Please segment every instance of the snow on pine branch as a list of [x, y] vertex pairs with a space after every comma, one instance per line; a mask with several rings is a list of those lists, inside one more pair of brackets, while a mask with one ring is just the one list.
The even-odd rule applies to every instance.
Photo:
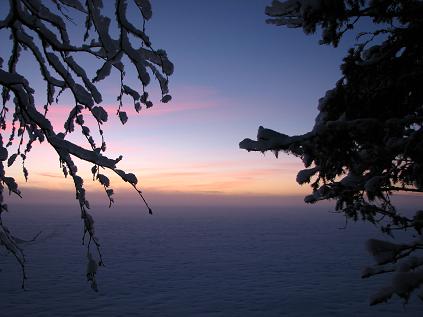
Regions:
[[367, 22], [359, 28], [369, 30], [356, 34], [356, 44], [350, 48], [341, 65], [342, 76], [336, 83], [318, 102], [318, 113], [313, 128], [306, 134], [292, 136], [259, 126], [256, 140], [245, 139], [238, 145], [247, 151], [272, 152], [278, 157], [280, 151], [292, 154], [302, 159], [305, 169], [298, 172], [296, 180], [301, 185], [309, 183], [312, 192], [303, 199], [308, 203], [315, 203], [322, 200], [336, 200], [336, 212], [344, 214], [347, 220], [361, 220], [371, 222], [383, 232], [391, 236], [400, 231], [412, 241], [404, 244], [397, 244], [385, 241], [370, 240], [369, 249], [378, 264], [362, 273], [364, 277], [387, 273], [394, 275], [394, 284], [381, 290], [370, 300], [373, 304], [384, 302], [395, 294], [407, 300], [412, 292], [423, 287], [421, 256], [422, 248], [423, 210], [416, 210], [412, 216], [392, 204], [391, 198], [394, 193], [412, 193], [417, 195], [423, 193], [423, 97], [420, 84], [423, 80], [423, 66], [421, 62], [423, 39], [420, 35], [423, 31], [423, 2], [403, 0], [370, 1], [352, 0], [274, 0], [265, 12], [269, 17], [267, 22], [276, 25], [302, 29], [307, 34], [321, 31], [321, 44], [330, 44], [336, 47], [346, 31], [353, 32], [356, 23], [365, 18]]
[[285, 26], [289, 28], [302, 28], [305, 34], [310, 34], [315, 33], [319, 28], [321, 31], [321, 37], [320, 44], [331, 44], [336, 47], [344, 34], [350, 30], [352, 30], [361, 19], [371, 19], [375, 25], [381, 25], [381, 29], [376, 29], [373, 31], [360, 33], [359, 36], [367, 35], [376, 36], [391, 32], [386, 26], [387, 24], [407, 26], [407, 20], [402, 18], [405, 15], [421, 14], [423, 7], [422, 1], [372, 1], [350, 0], [273, 0], [271, 4], [265, 8], [265, 14], [269, 17], [266, 22], [277, 26]]
[[[374, 239], [370, 239], [367, 243], [367, 248], [371, 255], [375, 258], [377, 265], [372, 267], [365, 268], [362, 273], [362, 278], [366, 278], [380, 274], [394, 272], [391, 284], [381, 289], [370, 298], [370, 304], [373, 305], [385, 302], [391, 298], [395, 294], [407, 300], [408, 300], [412, 292], [420, 286], [423, 282], [423, 256], [410, 256], [414, 251], [423, 249], [423, 241], [420, 239], [408, 244], [398, 244], [386, 241]], [[418, 295], [423, 301], [423, 294]]]
[[[123, 125], [129, 120], [123, 108], [123, 97], [126, 95], [133, 99], [135, 111], [139, 112], [143, 105], [147, 108], [154, 106], [147, 89], [153, 75], [162, 93], [161, 102], [170, 102], [168, 78], [173, 72], [173, 66], [164, 50], [154, 49], [145, 28], [146, 22], [153, 17], [150, 0], [117, 0], [113, 2], [114, 12], [109, 15], [101, 0], [53, 0], [49, 1], [31, 0], [11, 0], [3, 5], [8, 9], [6, 17], [0, 21], [0, 30], [10, 36], [10, 51], [0, 57], [0, 85], [2, 89], [2, 107], [0, 113], [0, 242], [16, 259], [23, 269], [23, 281], [26, 277], [23, 252], [18, 248], [10, 232], [3, 224], [1, 216], [8, 209], [3, 196], [6, 190], [20, 196], [21, 192], [14, 178], [6, 175], [7, 168], [20, 160], [25, 179], [31, 178], [25, 163], [35, 141], [46, 142], [56, 151], [64, 177], [72, 178], [84, 225], [84, 236], [88, 236], [88, 264], [87, 277], [93, 289], [97, 289], [95, 277], [97, 265], [102, 266], [100, 245], [95, 234], [94, 221], [89, 211], [90, 205], [85, 194], [84, 181], [78, 174], [78, 168], [74, 161], [74, 157], [93, 164], [92, 172], [94, 181], [98, 181], [105, 191], [110, 205], [114, 202], [111, 184], [108, 177], [100, 173], [100, 169], [108, 169], [130, 184], [141, 197], [151, 214], [151, 209], [144, 198], [135, 175], [116, 168], [122, 157], [111, 158], [106, 155], [106, 142], [102, 126], [108, 122], [108, 113], [101, 105], [103, 98], [98, 82], [106, 79], [114, 72], [120, 75], [120, 93], [117, 97], [117, 114]], [[33, 76], [27, 78], [25, 74], [17, 71], [22, 60], [22, 49], [32, 56], [40, 71], [38, 80], [46, 84], [44, 107], [35, 104], [35, 96], [41, 96], [43, 92], [34, 90], [30, 83], [37, 81]], [[50, 107], [54, 107], [63, 91], [69, 91], [73, 99], [73, 104], [69, 106], [69, 112], [62, 131], [56, 130], [46, 116]], [[81, 39], [75, 39], [69, 30], [75, 16], [86, 21]], [[82, 63], [90, 59], [102, 62], [94, 74], [89, 74]], [[138, 79], [135, 86], [126, 81], [127, 67], [133, 65]], [[68, 135], [77, 131], [86, 142], [86, 146], [78, 145], [68, 139]], [[128, 10], [129, 3], [139, 11], [136, 23], [131, 21]], [[95, 123], [94, 127], [87, 126], [85, 116], [91, 116]], [[116, 30], [111, 28], [113, 18], [117, 22], [117, 38], [112, 36]], [[90, 132], [94, 129], [98, 130], [100, 137], [99, 143]], [[94, 258], [90, 250], [91, 245], [96, 246], [98, 259]]]

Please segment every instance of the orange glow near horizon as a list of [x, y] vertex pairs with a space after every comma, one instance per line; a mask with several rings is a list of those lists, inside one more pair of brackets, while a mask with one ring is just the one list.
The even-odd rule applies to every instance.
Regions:
[[[202, 87], [176, 88], [179, 93], [170, 104], [159, 104], [150, 109], [142, 109], [141, 113], [136, 113], [131, 103], [125, 103], [123, 109], [130, 116], [128, 121], [123, 127], [116, 114], [116, 106], [110, 101], [102, 105], [109, 114], [109, 121], [102, 125], [107, 145], [106, 156], [114, 159], [123, 154], [123, 160], [118, 163], [118, 168], [135, 174], [139, 181], [138, 186], [148, 196], [152, 197], [150, 201], [169, 204], [198, 200], [210, 202], [215, 197], [230, 199], [236, 204], [246, 206], [251, 203], [269, 204], [279, 204], [281, 197], [306, 195], [311, 189], [307, 186], [300, 186], [295, 182], [296, 174], [302, 167], [302, 161], [282, 154], [278, 160], [271, 154], [249, 153], [238, 148], [238, 142], [256, 129], [256, 123], [246, 132], [240, 129], [237, 106], [233, 101], [219, 95], [216, 91]], [[26, 198], [33, 202], [51, 202], [56, 200], [54, 193], [60, 193], [60, 200], [74, 200], [74, 188], [72, 178], [65, 178], [60, 167], [57, 154], [46, 142], [42, 144], [34, 143], [25, 163], [29, 173], [28, 183], [23, 177], [21, 161], [19, 156], [11, 168], [6, 168], [7, 175], [15, 177]], [[88, 193], [86, 198], [91, 201], [92, 194], [103, 201], [107, 200], [103, 188], [97, 181], [93, 181], [91, 171], [92, 164], [74, 158], [80, 176], [84, 179], [84, 185]], [[105, 170], [102, 173], [109, 177], [116, 196], [121, 196], [126, 203], [139, 202], [139, 198], [130, 185], [121, 180], [113, 171]], [[50, 105], [47, 115], [56, 132], [64, 132], [63, 126], [71, 109], [64, 97], [60, 104]], [[93, 137], [99, 146], [100, 140], [97, 124], [87, 110], [83, 110], [85, 125], [89, 127]], [[81, 128], [75, 124], [75, 132], [67, 135], [67, 139], [88, 149], [89, 145], [80, 132]], [[14, 143], [8, 150], [10, 154], [16, 152], [19, 140], [15, 138]], [[244, 108], [244, 115], [254, 117], [252, 109]], [[9, 124], [3, 132], [6, 138], [12, 129]], [[25, 195], [25, 189], [39, 194]], [[113, 94], [111, 88], [106, 94]], [[50, 196], [44, 193], [50, 191]]]
[[[264, 156], [254, 153], [247, 153], [237, 149], [238, 155], [225, 159], [210, 161], [196, 162], [196, 158], [187, 159], [183, 153], [170, 153], [164, 150], [138, 150], [139, 154], [135, 148], [126, 153], [123, 147], [121, 152], [125, 158], [117, 165], [128, 172], [134, 173], [138, 177], [140, 187], [144, 192], [198, 194], [276, 196], [305, 195], [310, 189], [306, 186], [299, 186], [295, 181], [296, 173], [302, 167], [299, 159], [284, 157], [277, 159], [270, 155]], [[22, 175], [18, 161], [7, 171], [14, 175], [22, 188], [30, 188], [52, 190], [73, 191], [73, 186], [71, 178], [65, 179], [58, 163], [57, 154], [46, 144], [36, 144], [28, 158], [26, 164], [29, 171], [29, 179], [26, 184]], [[78, 175], [84, 178], [84, 183], [87, 190], [102, 193], [103, 189], [97, 182], [93, 182], [90, 170], [91, 164], [74, 159], [78, 166]], [[110, 170], [101, 171], [110, 178], [112, 188], [117, 192], [131, 190], [130, 186], [124, 182]], [[115, 152], [119, 152], [119, 146], [111, 146]], [[142, 159], [138, 159], [141, 155]]]
[[[264, 156], [259, 153], [248, 153], [238, 148], [238, 142], [245, 136], [244, 132], [232, 131], [233, 126], [228, 122], [237, 118], [231, 111], [231, 103], [216, 96], [214, 91], [199, 89], [180, 89], [187, 92], [176, 101], [156, 108], [142, 110], [140, 114], [136, 114], [131, 104], [124, 105], [124, 109], [129, 115], [129, 120], [123, 127], [115, 114], [115, 107], [104, 105], [109, 114], [109, 120], [102, 128], [105, 132], [107, 147], [106, 155], [113, 159], [123, 154], [123, 160], [118, 163], [118, 168], [135, 174], [139, 181], [139, 187], [146, 193], [154, 193], [153, 196], [168, 195], [175, 197], [179, 195], [209, 195], [253, 197], [274, 197], [298, 195], [303, 196], [310, 191], [308, 186], [301, 187], [295, 182], [296, 174], [303, 167], [299, 159], [282, 155], [277, 160], [270, 152]], [[74, 189], [71, 177], [65, 179], [60, 167], [57, 153], [45, 142], [41, 144], [35, 142], [25, 164], [29, 172], [29, 179], [27, 184], [22, 175], [19, 159], [6, 171], [8, 175], [15, 177], [22, 189], [68, 192], [72, 193]], [[83, 177], [86, 190], [99, 196], [104, 194], [102, 186], [97, 181], [92, 181], [91, 168], [92, 164], [73, 158], [78, 168], [78, 175]], [[51, 105], [47, 116], [57, 131], [63, 131], [63, 125], [70, 109], [62, 105]], [[125, 198], [134, 201], [138, 199], [137, 195], [126, 195], [132, 188], [110, 170], [103, 170], [102, 173], [109, 177], [116, 194], [124, 193]], [[80, 127], [75, 126], [75, 132], [66, 137], [87, 149], [88, 145], [80, 133]], [[86, 114], [84, 123], [89, 126], [95, 140], [99, 144], [99, 137], [95, 121]], [[15, 144], [9, 150], [12, 154], [17, 145], [15, 139]]]
[[[137, 177], [141, 188], [158, 192], [209, 193], [229, 195], [246, 195], [250, 194], [257, 195], [295, 195], [307, 193], [308, 188], [300, 186], [295, 182], [296, 174], [301, 165], [288, 161], [276, 160], [277, 166], [266, 160], [255, 158], [262, 163], [258, 164], [251, 162], [246, 166], [245, 162], [236, 160], [216, 162], [205, 164], [192, 164], [154, 160], [143, 162], [142, 168], [129, 161], [125, 164], [120, 164], [126, 171], [134, 173]], [[32, 188], [44, 188], [48, 190], [73, 190], [72, 180], [64, 178], [54, 153], [43, 144], [42, 149], [34, 151], [27, 161], [28, 168], [30, 175], [26, 184], [20, 172], [20, 166], [13, 167], [13, 173], [21, 186]], [[79, 170], [77, 174], [83, 177], [85, 186], [91, 190], [103, 191], [101, 187], [97, 182], [93, 182], [90, 170], [91, 165], [84, 162], [78, 162]], [[110, 170], [106, 170], [102, 172], [110, 178], [113, 188], [117, 190], [124, 190], [129, 186]], [[34, 161], [43, 161], [44, 165], [33, 164]]]

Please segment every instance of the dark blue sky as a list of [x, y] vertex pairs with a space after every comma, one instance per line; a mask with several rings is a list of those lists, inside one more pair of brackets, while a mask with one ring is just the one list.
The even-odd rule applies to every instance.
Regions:
[[[154, 2], [154, 17], [148, 27], [156, 46], [165, 47], [177, 67], [172, 82], [175, 87], [174, 94], [178, 96], [178, 85], [203, 86], [218, 90], [219, 95], [235, 99], [241, 108], [251, 111], [252, 107], [257, 115], [262, 112], [261, 118], [245, 117], [246, 121], [254, 120], [258, 123], [268, 124], [277, 128], [287, 126], [288, 132], [303, 131], [309, 129], [316, 112], [317, 99], [324, 94], [327, 89], [331, 88], [340, 76], [339, 65], [350, 43], [343, 41], [338, 49], [318, 44], [319, 35], [307, 36], [299, 29], [291, 29], [265, 24], [264, 8], [270, 1], [259, 0], [241, 1], [237, 0], [225, 1], [179, 1], [159, 0]], [[283, 116], [292, 116], [299, 120], [294, 127], [291, 122], [281, 121]]]
[[[302, 165], [299, 160], [283, 155], [277, 160], [269, 154], [264, 159], [261, 154], [244, 152], [238, 148], [239, 141], [246, 137], [254, 138], [259, 124], [289, 134], [305, 133], [312, 128], [317, 111], [318, 99], [340, 79], [339, 66], [347, 50], [353, 44], [352, 35], [343, 40], [338, 48], [318, 45], [319, 35], [307, 36], [299, 29], [290, 29], [266, 24], [264, 10], [271, 0], [222, 0], [218, 1], [170, 0], [154, 0], [153, 5], [153, 17], [146, 26], [154, 47], [165, 49], [175, 65], [175, 71], [170, 80], [170, 88], [173, 99], [169, 104], [156, 103], [153, 108], [131, 117], [123, 128], [117, 120], [112, 120], [105, 128], [110, 156], [125, 155], [120, 167], [135, 172], [150, 191], [179, 193], [222, 193], [226, 195], [251, 194], [276, 196], [308, 192], [307, 188], [301, 188], [295, 182], [295, 175]], [[27, 186], [42, 187], [57, 187], [62, 178], [60, 169], [44, 170], [38, 161], [46, 156], [46, 148], [42, 146], [32, 152], [32, 176]], [[119, 90], [119, 80], [117, 74], [112, 74], [111, 78], [101, 83], [103, 89], [104, 105], [114, 108]], [[31, 69], [32, 83], [37, 89], [37, 97], [44, 96], [40, 78], [30, 59], [23, 55], [22, 68]], [[57, 109], [57, 117], [51, 120], [58, 122], [62, 107], [73, 103], [69, 95], [64, 94]], [[72, 34], [83, 37], [83, 22], [72, 27]], [[95, 69], [89, 60], [81, 60], [87, 72], [94, 75]], [[133, 10], [132, 22], [140, 24], [142, 19], [135, 19], [137, 10]], [[51, 153], [51, 164], [57, 165], [55, 153]], [[135, 75], [129, 71], [127, 76], [128, 80]], [[89, 166], [85, 175], [89, 179]], [[52, 106], [51, 116], [56, 115]], [[110, 7], [112, 2], [104, 1]], [[128, 104], [125, 109], [133, 108]]]

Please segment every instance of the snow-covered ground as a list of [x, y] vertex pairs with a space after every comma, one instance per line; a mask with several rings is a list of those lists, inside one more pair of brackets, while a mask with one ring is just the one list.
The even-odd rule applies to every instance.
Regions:
[[361, 269], [372, 262], [364, 247], [365, 238], [378, 236], [374, 228], [360, 224], [350, 224], [346, 230], [338, 229], [345, 224], [342, 217], [328, 213], [329, 208], [309, 207], [270, 209], [156, 208], [154, 216], [147, 216], [144, 209], [115, 207], [111, 210], [94, 210], [97, 234], [101, 241], [106, 266], [98, 274], [99, 293], [92, 292], [85, 278], [85, 248], [81, 246], [82, 228], [76, 207], [33, 207], [30, 212], [21, 208], [6, 217], [7, 224], [22, 238], [29, 238], [40, 230], [44, 231], [35, 243], [25, 246], [28, 263], [27, 291], [21, 291], [19, 270], [11, 257], [0, 253], [0, 316], [266, 316], [423, 316], [423, 304], [415, 298], [405, 306], [397, 299], [388, 304], [369, 308], [368, 297], [387, 281], [380, 277], [360, 280]]

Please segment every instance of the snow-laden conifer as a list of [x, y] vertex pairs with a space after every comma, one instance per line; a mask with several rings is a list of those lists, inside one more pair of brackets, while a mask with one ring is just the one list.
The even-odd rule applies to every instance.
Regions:
[[[421, 251], [423, 247], [423, 212], [419, 210], [410, 216], [392, 205], [390, 197], [395, 193], [410, 193], [421, 194], [423, 190], [423, 38], [423, 2], [418, 0], [275, 0], [266, 9], [269, 24], [303, 29], [306, 34], [321, 31], [321, 44], [330, 44], [336, 47], [346, 32], [353, 32], [354, 28], [362, 22], [361, 29], [367, 26], [369, 30], [356, 34], [358, 40], [345, 57], [341, 66], [342, 78], [318, 102], [319, 113], [310, 132], [303, 135], [290, 136], [259, 126], [257, 140], [246, 139], [240, 142], [240, 147], [248, 151], [269, 151], [276, 153], [283, 151], [301, 158], [306, 168], [298, 173], [297, 182], [301, 184], [311, 182], [312, 193], [304, 198], [307, 203], [330, 199], [336, 200], [336, 209], [349, 219], [370, 221], [392, 236], [398, 231], [406, 231], [410, 238], [409, 242], [400, 244], [389, 241], [369, 240], [368, 249], [378, 264], [363, 271], [363, 278], [390, 272], [394, 274], [392, 285], [381, 290], [370, 299], [372, 304], [384, 302], [396, 294], [406, 300], [414, 290], [423, 289]], [[417, 295], [422, 298], [423, 290]]]

